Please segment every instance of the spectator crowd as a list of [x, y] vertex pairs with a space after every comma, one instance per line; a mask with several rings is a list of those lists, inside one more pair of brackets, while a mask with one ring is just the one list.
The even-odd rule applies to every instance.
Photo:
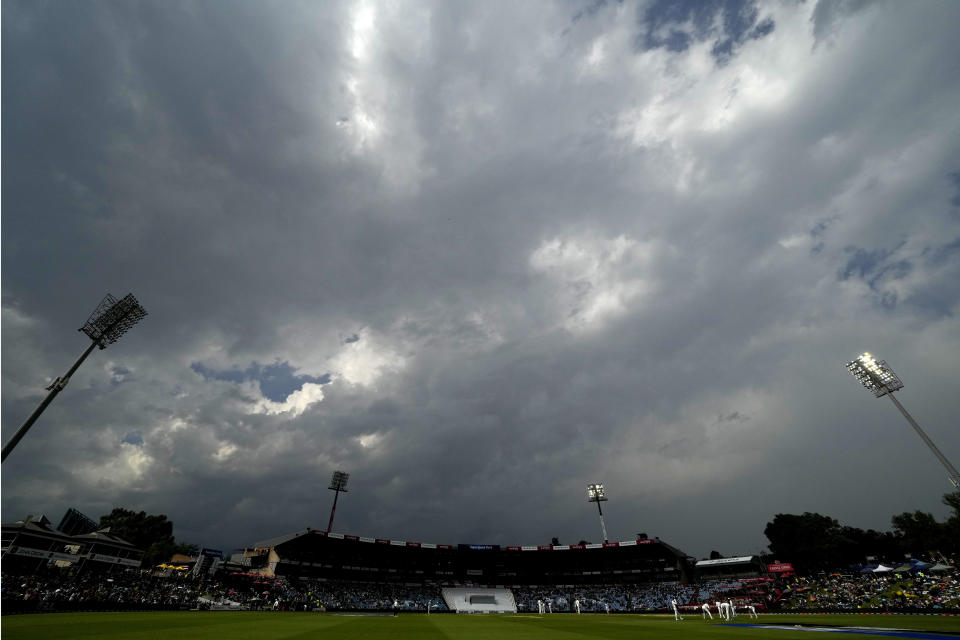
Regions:
[[[109, 575], [52, 570], [28, 576], [2, 574], [0, 581], [3, 613], [80, 610], [227, 609], [291, 611], [349, 610], [439, 612], [449, 611], [440, 585], [412, 585], [384, 583], [363, 583], [263, 577], [237, 573], [208, 580], [180, 574], [158, 576], [133, 570]], [[577, 600], [583, 613], [634, 613], [670, 611], [670, 602], [675, 599], [682, 610], [695, 611], [705, 602], [732, 601], [738, 608], [753, 604], [759, 611], [960, 610], [960, 575], [956, 572], [932, 574], [918, 571], [900, 574], [831, 574], [780, 581], [767, 578], [708, 580], [693, 584], [666, 582], [626, 585], [608, 585], [516, 587], [512, 589], [519, 612], [536, 613], [542, 601], [546, 613], [571, 613]]]

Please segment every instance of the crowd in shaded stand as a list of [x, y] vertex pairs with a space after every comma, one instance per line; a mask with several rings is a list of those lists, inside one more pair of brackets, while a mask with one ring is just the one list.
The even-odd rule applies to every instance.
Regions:
[[774, 596], [773, 581], [710, 580], [695, 584], [683, 584], [676, 582], [664, 582], [622, 586], [545, 587], [513, 588], [519, 612], [538, 612], [538, 601], [544, 602], [548, 612], [569, 612], [574, 610], [574, 602], [579, 600], [581, 612], [658, 612], [669, 611], [671, 600], [676, 599], [679, 607], [689, 609], [699, 607], [705, 602], [713, 603], [718, 600], [733, 600], [742, 605], [752, 604], [759, 610], [764, 609]]
[[0, 578], [0, 607], [4, 614], [37, 611], [141, 610], [173, 610], [196, 607], [197, 599], [202, 585], [194, 581], [177, 577], [156, 577], [136, 571], [120, 572], [108, 576], [95, 573], [87, 573], [75, 575], [57, 570], [52, 570], [44, 573], [24, 576], [4, 574]]
[[[3, 574], [0, 583], [3, 614], [42, 611], [194, 609], [216, 608], [287, 611], [367, 610], [392, 611], [395, 601], [400, 612], [448, 612], [439, 585], [412, 585], [381, 583], [358, 583], [259, 577], [239, 573], [209, 580], [176, 574], [160, 577], [134, 570], [111, 574], [74, 574], [67, 570], [53, 570], [28, 576]], [[633, 613], [670, 611], [670, 601], [676, 599], [680, 608], [695, 611], [705, 602], [732, 601], [737, 608], [752, 604], [759, 611], [960, 610], [960, 573], [930, 574], [914, 573], [831, 575], [794, 579], [786, 583], [766, 579], [714, 580], [691, 584], [667, 582], [634, 585], [561, 587], [557, 586], [512, 588], [520, 612], [537, 613], [539, 601], [543, 602], [545, 612], [564, 613], [573, 612], [577, 600], [583, 613]]]
[[907, 573], [861, 574], [846, 575], [837, 573], [807, 578], [797, 578], [788, 583], [780, 597], [780, 608], [789, 610], [846, 611], [865, 610], [919, 610], [960, 609], [960, 573], [927, 573], [918, 571]]

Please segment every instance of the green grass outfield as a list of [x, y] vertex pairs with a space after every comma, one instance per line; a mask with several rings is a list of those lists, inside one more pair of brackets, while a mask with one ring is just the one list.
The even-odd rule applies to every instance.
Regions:
[[[793, 624], [820, 626], [866, 626], [887, 629], [910, 629], [920, 633], [942, 632], [960, 635], [960, 617], [897, 615], [803, 615], [769, 614], [752, 621], [739, 615], [735, 624], [787, 624], [787, 630], [749, 628], [702, 620], [700, 616], [686, 616], [684, 621], [674, 621], [672, 615], [606, 615], [600, 614], [500, 615], [404, 614], [397, 616], [364, 616], [337, 614], [253, 612], [152, 612], [148, 613], [87, 613], [5, 615], [0, 622], [2, 640], [214, 640], [380, 640], [543, 640], [692, 639], [717, 640], [747, 638], [762, 640], [813, 640], [824, 635], [791, 628]], [[850, 640], [866, 640], [890, 637], [888, 631], [882, 635], [841, 635]]]

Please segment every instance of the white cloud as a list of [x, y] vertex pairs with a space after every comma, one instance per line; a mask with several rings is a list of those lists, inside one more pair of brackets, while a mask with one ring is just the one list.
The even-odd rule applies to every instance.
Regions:
[[362, 331], [358, 341], [344, 344], [339, 353], [331, 359], [330, 365], [335, 377], [352, 385], [359, 385], [372, 388], [382, 376], [389, 373], [397, 373], [403, 369], [405, 358], [377, 336], [367, 331]]
[[557, 290], [559, 320], [569, 331], [581, 331], [601, 328], [606, 321], [628, 313], [632, 305], [653, 291], [654, 285], [647, 272], [650, 260], [649, 246], [622, 235], [608, 240], [586, 237], [557, 238], [544, 242], [532, 252], [529, 261], [532, 269], [549, 277]]

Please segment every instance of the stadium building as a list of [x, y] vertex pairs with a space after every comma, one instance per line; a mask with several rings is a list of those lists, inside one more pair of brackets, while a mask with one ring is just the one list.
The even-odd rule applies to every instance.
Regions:
[[51, 521], [44, 516], [27, 516], [24, 520], [2, 525], [2, 544], [0, 548], [4, 572], [11, 573], [29, 574], [49, 566], [77, 566], [87, 570], [108, 571], [140, 567], [144, 552], [126, 541], [110, 533], [109, 528], [76, 535], [70, 535], [53, 527]]
[[644, 539], [598, 544], [538, 546], [510, 546], [467, 544], [449, 545], [394, 540], [330, 533], [308, 529], [255, 544], [233, 560], [244, 565], [251, 574], [272, 577], [277, 576], [362, 582], [370, 581], [426, 584], [519, 586], [551, 584], [576, 585], [608, 585], [671, 581], [690, 582], [693, 577], [693, 560], [679, 550], [658, 539]]

